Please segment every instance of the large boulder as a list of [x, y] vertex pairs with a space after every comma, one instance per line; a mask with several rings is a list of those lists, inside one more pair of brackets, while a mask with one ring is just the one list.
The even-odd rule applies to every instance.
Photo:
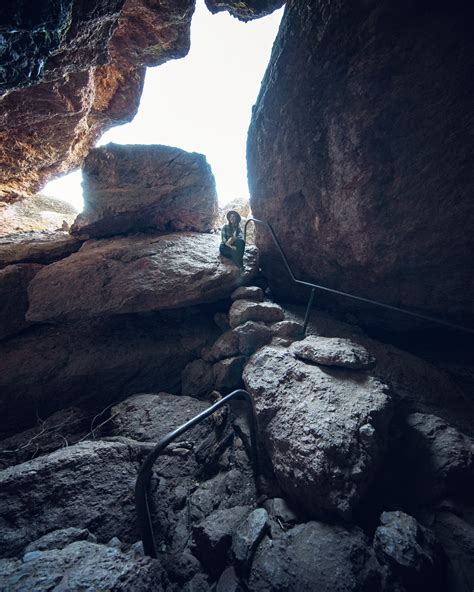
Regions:
[[318, 516], [322, 509], [336, 512], [344, 518], [350, 518], [352, 509], [362, 498], [379, 465], [385, 447], [392, 408], [386, 387], [376, 379], [359, 370], [335, 369], [323, 368], [294, 358], [290, 351], [280, 347], [267, 346], [257, 352], [250, 360], [244, 370], [245, 385], [254, 398], [260, 427], [279, 484], [296, 505], [311, 516]]
[[[472, 159], [473, 151], [472, 118], [474, 51], [474, 38], [465, 23], [473, 21], [473, 4], [369, 3], [311, 3], [306, 0], [293, 0], [288, 4], [252, 117], [247, 150], [252, 214], [272, 224], [297, 278], [395, 305], [414, 308], [461, 323], [474, 324], [472, 266], [474, 235], [466, 221], [474, 218]], [[257, 227], [257, 245], [262, 249], [262, 268], [274, 291], [291, 299], [298, 295], [288, 279], [269, 233]], [[339, 305], [362, 310], [367, 305], [345, 299]]]
[[79, 250], [83, 243], [83, 241], [64, 232], [51, 232], [43, 231], [41, 232], [28, 232], [5, 235], [0, 238], [0, 268], [13, 264], [20, 263], [33, 263], [48, 264], [66, 257]]
[[39, 326], [0, 344], [0, 434], [9, 435], [35, 422], [37, 417], [44, 418], [50, 413], [71, 404], [87, 403], [100, 410], [117, 399], [139, 392], [156, 391], [180, 392], [182, 371], [187, 363], [198, 356], [203, 346], [215, 339], [217, 331], [212, 320], [198, 311], [181, 312], [146, 315], [120, 315], [106, 319], [66, 324], [57, 327]]
[[162, 235], [137, 235], [86, 242], [79, 252], [44, 269], [29, 286], [30, 307], [27, 316], [28, 320], [36, 321], [75, 319], [100, 315], [163, 310], [216, 301], [230, 295], [236, 285], [251, 278], [257, 271], [256, 249], [248, 247], [245, 258], [246, 269], [243, 278], [238, 268], [229, 260], [219, 256], [220, 239], [217, 235], [187, 232]]
[[91, 151], [85, 160], [83, 168], [84, 210], [77, 218], [71, 229], [71, 234], [101, 237], [143, 230], [166, 231], [187, 230], [205, 232], [212, 229], [217, 213], [217, 197], [214, 178], [204, 155], [189, 153], [177, 148], [157, 145], [125, 145], [109, 144]]
[[380, 575], [374, 554], [361, 530], [355, 528], [348, 530], [340, 526], [325, 524], [321, 522], [310, 522], [295, 527], [272, 539], [266, 538], [258, 548], [253, 563], [248, 587], [254, 592], [278, 592], [291, 591], [312, 592], [364, 592], [370, 590], [380, 590]]
[[137, 540], [133, 494], [139, 464], [127, 445], [119, 443], [90, 441], [76, 444], [0, 472], [1, 495], [0, 500], [0, 556], [14, 556], [19, 554], [28, 543], [53, 530], [66, 527], [86, 528], [97, 536], [98, 542], [106, 542], [115, 535], [129, 542]]

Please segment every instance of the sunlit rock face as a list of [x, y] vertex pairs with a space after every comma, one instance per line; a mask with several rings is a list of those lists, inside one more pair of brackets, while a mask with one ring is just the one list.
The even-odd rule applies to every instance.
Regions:
[[192, 153], [173, 147], [156, 145], [125, 145], [109, 144], [104, 147], [93, 149], [86, 159], [83, 169], [83, 182], [85, 209], [78, 217], [71, 230], [73, 234], [99, 237], [141, 230], [191, 230], [205, 232], [212, 229], [218, 210], [214, 177], [204, 155]]
[[157, 65], [169, 59], [184, 56], [189, 49], [189, 29], [194, 3], [190, 0], [167, 4], [160, 3], [152, 8], [137, 0], [104, 0], [99, 3], [69, 0], [58, 7], [56, 2], [26, 5], [11, 1], [2, 10], [6, 13], [2, 34], [6, 40], [6, 50], [2, 57], [5, 68], [0, 71], [0, 81], [4, 95], [0, 102], [0, 161], [3, 167], [0, 182], [0, 201], [15, 201], [18, 197], [37, 192], [50, 179], [78, 167], [101, 134], [110, 127], [130, 121], [137, 111], [143, 86], [145, 66]]
[[[252, 119], [248, 141], [248, 161], [252, 212], [257, 217], [271, 222], [287, 254], [296, 277], [399, 306], [413, 308], [462, 323], [471, 323], [474, 317], [472, 267], [474, 236], [469, 220], [473, 220], [473, 93], [474, 39], [467, 23], [472, 22], [472, 6], [418, 3], [305, 2], [293, 0], [288, 5]], [[258, 236], [264, 272], [269, 276], [273, 289], [291, 299], [295, 288], [278, 283], [278, 255], [267, 232], [260, 230]]]
[[269, 14], [282, 6], [285, 2], [285, 0], [251, 0], [243, 2], [220, 0], [205, 0], [207, 8], [213, 13], [224, 11], [228, 11], [233, 16], [243, 21], [249, 21]]

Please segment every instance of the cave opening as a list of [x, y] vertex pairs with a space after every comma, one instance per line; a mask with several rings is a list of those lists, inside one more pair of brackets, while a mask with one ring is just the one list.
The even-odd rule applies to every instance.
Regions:
[[[219, 204], [223, 206], [236, 198], [247, 201], [249, 197], [247, 180], [246, 141], [253, 105], [256, 100], [264, 73], [270, 58], [270, 53], [283, 13], [283, 8], [254, 21], [243, 22], [225, 12], [212, 15], [201, 0], [197, 4], [191, 23], [191, 48], [186, 57], [169, 61], [159, 66], [147, 69], [144, 87], [138, 112], [131, 122], [106, 131], [95, 145], [101, 146], [111, 142], [119, 144], [162, 144], [204, 154], [212, 169], [216, 182]], [[80, 212], [83, 208], [81, 169], [47, 183], [41, 193], [68, 202]]]

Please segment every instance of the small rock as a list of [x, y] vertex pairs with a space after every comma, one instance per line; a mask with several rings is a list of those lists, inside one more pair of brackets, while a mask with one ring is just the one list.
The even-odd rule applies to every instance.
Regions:
[[86, 529], [70, 527], [53, 531], [41, 537], [27, 546], [24, 551], [25, 554], [34, 551], [43, 551], [53, 549], [62, 549], [68, 545], [76, 541], [83, 540], [91, 542], [96, 542], [96, 537]]
[[243, 287], [245, 286], [237, 288], [231, 295], [231, 298], [233, 301], [242, 299], [246, 300], [250, 300], [260, 302], [264, 301], [264, 295], [263, 291], [260, 287], [254, 286]]
[[217, 583], [216, 592], [243, 592], [243, 589], [241, 585], [233, 567], [228, 567], [222, 574]]
[[292, 509], [288, 505], [286, 501], [282, 498], [273, 498], [268, 500], [263, 504], [268, 513], [271, 518], [280, 520], [284, 524], [294, 524], [298, 522], [298, 518]]
[[210, 362], [216, 362], [224, 358], [227, 358], [235, 356], [239, 354], [239, 335], [234, 331], [228, 330], [219, 337], [213, 345], [213, 346], [203, 351], [202, 356], [205, 361]]
[[284, 313], [282, 308], [277, 304], [270, 302], [258, 302], [247, 300], [235, 300], [229, 311], [229, 325], [233, 328], [250, 320], [254, 321], [273, 322], [284, 320]]
[[201, 359], [198, 359], [191, 362], [185, 366], [182, 375], [182, 395], [198, 397], [208, 394], [210, 390], [212, 390], [214, 382], [214, 378], [211, 364]]
[[213, 369], [215, 380], [215, 388], [220, 391], [231, 391], [242, 387], [242, 374], [247, 358], [244, 356], [237, 356], [239, 357], [228, 358], [220, 361], [213, 365]]
[[263, 323], [259, 323], [251, 321], [247, 321], [247, 322], [235, 328], [234, 330], [238, 337], [239, 350], [242, 355], [249, 356], [255, 352], [258, 349], [269, 343], [273, 335], [272, 330]]
[[304, 339], [304, 328], [302, 324], [295, 321], [284, 320], [271, 325], [271, 329], [275, 337], [297, 340], [296, 339]]
[[310, 335], [303, 340], [293, 345], [291, 349], [292, 354], [299, 359], [306, 360], [322, 365], [337, 366], [353, 369], [367, 369], [374, 366], [375, 361], [371, 354], [362, 346], [347, 339], [337, 338], [329, 338]]
[[198, 573], [188, 582], [182, 587], [182, 592], [210, 592], [211, 589], [208, 582], [206, 577], [202, 574]]
[[236, 561], [244, 570], [248, 569], [254, 553], [258, 545], [263, 538], [269, 527], [268, 514], [266, 510], [262, 508], [258, 508], [251, 512], [235, 531], [232, 538], [232, 551]]

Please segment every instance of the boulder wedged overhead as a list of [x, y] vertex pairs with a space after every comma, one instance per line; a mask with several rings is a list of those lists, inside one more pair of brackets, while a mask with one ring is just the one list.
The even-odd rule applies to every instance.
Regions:
[[[249, 180], [252, 214], [273, 224], [297, 278], [459, 322], [473, 324], [474, 285], [472, 278], [473, 234], [467, 220], [474, 219], [472, 160], [474, 40], [468, 23], [472, 21], [472, 5], [372, 3], [327, 3], [296, 0], [289, 2], [254, 111], [248, 139]], [[276, 281], [278, 256], [269, 235], [257, 229], [263, 269], [279, 294], [292, 298], [294, 289]]]
[[257, 273], [258, 266], [256, 248], [250, 247], [246, 249], [244, 274], [229, 260], [219, 255], [220, 239], [217, 235], [187, 232], [162, 235], [136, 235], [91, 241], [87, 241], [78, 253], [49, 266], [29, 286], [30, 307], [26, 318], [32, 321], [53, 321], [106, 315], [163, 310], [216, 301], [229, 296], [234, 289]]
[[92, 150], [86, 158], [83, 169], [83, 183], [85, 206], [84, 212], [79, 215], [71, 229], [72, 234], [93, 237], [109, 236], [134, 231], [148, 230], [165, 231], [188, 230], [204, 232], [212, 229], [218, 210], [214, 177], [204, 155], [184, 151], [178, 148], [158, 145], [125, 145], [110, 144]]
[[286, 0], [248, 0], [244, 2], [229, 0], [205, 0], [207, 8], [213, 13], [227, 11], [233, 16], [245, 22], [270, 14], [275, 10], [283, 6]]

